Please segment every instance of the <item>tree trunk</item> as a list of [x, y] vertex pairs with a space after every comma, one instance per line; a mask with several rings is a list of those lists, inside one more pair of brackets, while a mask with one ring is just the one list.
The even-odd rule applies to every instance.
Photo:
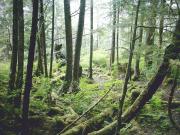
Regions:
[[137, 4], [136, 14], [134, 26], [134, 30], [133, 34], [132, 41], [130, 49], [129, 59], [128, 66], [127, 70], [124, 84], [123, 89], [122, 97], [119, 98], [119, 104], [118, 119], [118, 123], [116, 131], [116, 134], [114, 135], [118, 135], [120, 131], [120, 128], [122, 124], [122, 113], [125, 99], [127, 91], [127, 87], [129, 79], [131, 75], [131, 67], [133, 55], [135, 43], [137, 26], [138, 18], [140, 4], [141, 0], [138, 0], [138, 6]]
[[40, 35], [38, 31], [37, 34], [38, 32], [37, 37], [37, 43], [38, 47], [37, 45], [38, 49], [37, 47], [38, 51], [38, 63], [37, 68], [36, 75], [39, 76], [43, 74], [44, 74], [43, 63], [43, 61], [42, 56], [43, 58], [42, 51], [42, 47], [40, 41]]
[[52, 69], [53, 61], [53, 57], [54, 43], [54, 11], [55, 13], [54, 8], [54, 0], [51, 2], [53, 2], [52, 5], [52, 34], [51, 47], [51, 54], [50, 63], [50, 67], [49, 76], [52, 77]]
[[113, 0], [113, 25], [112, 36], [112, 40], [111, 53], [110, 61], [110, 65], [111, 67], [114, 62], [115, 58], [115, 42], [116, 28], [115, 29], [116, 25], [115, 27], [116, 23], [116, 2], [117, 1]]
[[30, 92], [32, 85], [32, 73], [33, 69], [34, 55], [35, 51], [36, 35], [37, 30], [38, 14], [38, 0], [33, 0], [32, 3], [33, 1], [33, 5], [32, 20], [32, 24], [31, 33], [30, 42], [28, 58], [27, 67], [27, 73], [25, 83], [25, 87], [23, 100], [22, 115], [22, 133], [20, 134], [24, 135], [28, 135], [28, 116], [29, 108], [30, 96]]
[[64, 83], [61, 91], [66, 92], [68, 91], [71, 84], [72, 78], [72, 62], [73, 56], [72, 41], [72, 30], [71, 19], [70, 4], [70, 0], [64, 0], [64, 6], [65, 22], [66, 42], [66, 58], [67, 62], [66, 71], [65, 81]]
[[[117, 34], [116, 39], [117, 37], [116, 43], [117, 47], [116, 45], [117, 49], [116, 47], [117, 55], [116, 53], [117, 57], [116, 55], [117, 63], [118, 65], [119, 61], [119, 26], [117, 26]], [[117, 12], [117, 18], [116, 16], [117, 20], [117, 24], [119, 25], [119, 20], [120, 8], [120, 4], [118, 1], [117, 8], [118, 11]]]
[[11, 63], [10, 68], [9, 83], [9, 92], [13, 90], [15, 87], [16, 72], [17, 60], [18, 43], [18, 4], [17, 0], [13, 0], [13, 34], [12, 36], [13, 40], [12, 38], [13, 43], [12, 52]]
[[[73, 80], [75, 83], [76, 84], [74, 85], [79, 85], [76, 83], [79, 83], [79, 74], [80, 58], [81, 48], [82, 42], [82, 38], [84, 26], [85, 9], [86, 1], [87, 0], [81, 0], [80, 3], [80, 12], [79, 16], [78, 29], [76, 42], [75, 46], [75, 50], [74, 65], [73, 76]], [[76, 89], [78, 86], [77, 87], [75, 86], [75, 92], [76, 90]]]
[[23, 0], [19, 0], [19, 7], [18, 5], [19, 13], [18, 11], [19, 15], [19, 33], [18, 31], [19, 37], [18, 52], [18, 70], [16, 83], [16, 87], [19, 89], [21, 89], [23, 84], [23, 76], [24, 60], [24, 20], [23, 5]]
[[161, 4], [160, 9], [161, 13], [159, 25], [159, 48], [163, 47], [162, 46], [163, 33], [164, 23], [164, 12], [165, 4], [165, 0], [161, 0]]
[[149, 69], [152, 65], [152, 58], [153, 52], [154, 38], [155, 32], [156, 20], [156, 16], [158, 1], [156, 0], [152, 0], [151, 2], [150, 0], [150, 5], [151, 3], [150, 7], [152, 11], [148, 17], [147, 20], [148, 18], [148, 26], [152, 27], [147, 29], [146, 38], [146, 45], [145, 60], [146, 65]]
[[44, 4], [43, 0], [39, 0], [40, 4], [40, 41], [43, 51], [43, 55], [44, 65], [44, 69], [45, 77], [48, 77], [47, 63], [46, 48], [46, 41], [45, 30], [45, 26], [44, 11], [43, 4]]
[[[140, 62], [140, 55], [141, 53], [139, 48], [140, 48], [142, 44], [143, 32], [143, 28], [142, 26], [139, 30], [139, 40], [138, 49], [136, 50], [138, 50], [136, 54], [136, 57], [134, 69], [134, 76], [133, 80], [138, 80], [140, 75], [140, 70], [139, 66]], [[144, 17], [142, 13], [141, 18], [141, 24], [139, 25], [143, 26], [144, 22]]]
[[91, 30], [90, 39], [90, 54], [89, 67], [89, 78], [92, 79], [93, 77], [92, 78], [93, 71], [92, 67], [93, 53], [93, 0], [91, 0], [91, 9], [90, 22], [91, 22], [90, 26]]

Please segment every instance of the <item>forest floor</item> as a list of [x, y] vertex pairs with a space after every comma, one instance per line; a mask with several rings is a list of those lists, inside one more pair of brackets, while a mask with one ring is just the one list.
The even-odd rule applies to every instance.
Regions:
[[[84, 76], [81, 78], [80, 85], [81, 91], [75, 94], [65, 94], [58, 96], [58, 91], [62, 83], [58, 75], [51, 79], [42, 77], [34, 77], [33, 82], [33, 87], [31, 93], [31, 98], [29, 118], [29, 123], [31, 131], [30, 135], [55, 135], [61, 131], [65, 127], [71, 123], [90, 107], [94, 105], [111, 87], [114, 83], [116, 85], [101, 102], [87, 114], [74, 124], [74, 126], [80, 124], [85, 121], [96, 116], [108, 108], [114, 108], [114, 113], [106, 119], [102, 124], [97, 127], [92, 127], [96, 130], [101, 127], [103, 127], [114, 121], [116, 117], [118, 106], [118, 102], [123, 83], [123, 79], [113, 79], [108, 73], [108, 71], [102, 71], [96, 70], [94, 75], [94, 79], [93, 81]], [[121, 131], [123, 135], [180, 135], [180, 133], [175, 130], [169, 120], [167, 110], [167, 104], [163, 103], [168, 100], [169, 86], [165, 81], [163, 85], [151, 100], [145, 106], [142, 110], [138, 117], [128, 124]], [[17, 134], [20, 130], [20, 109], [15, 109], [12, 105], [8, 103], [9, 96], [7, 96], [8, 72], [9, 66], [8, 68], [7, 63], [0, 63], [1, 70], [0, 71], [0, 135], [13, 135]], [[147, 84], [147, 82], [143, 80], [135, 82], [131, 80], [128, 86], [128, 92], [126, 100], [125, 107], [126, 108], [132, 104], [134, 100], [132, 94], [141, 92]], [[175, 108], [173, 115], [175, 120], [180, 124], [180, 108]], [[180, 93], [178, 89], [175, 95], [176, 100], [180, 100]]]

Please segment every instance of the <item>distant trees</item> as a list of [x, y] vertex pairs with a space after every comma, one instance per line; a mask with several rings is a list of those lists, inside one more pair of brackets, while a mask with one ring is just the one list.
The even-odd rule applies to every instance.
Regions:
[[27, 72], [25, 82], [25, 87], [23, 99], [22, 116], [22, 130], [21, 135], [27, 135], [28, 133], [28, 115], [29, 109], [30, 95], [30, 91], [32, 87], [32, 73], [33, 69], [34, 55], [35, 51], [36, 37], [37, 28], [38, 18], [38, 5], [39, 1], [37, 0], [33, 0], [33, 2], [32, 0], [33, 4], [32, 21], [32, 26], [31, 30], [30, 41], [28, 57], [27, 68]]

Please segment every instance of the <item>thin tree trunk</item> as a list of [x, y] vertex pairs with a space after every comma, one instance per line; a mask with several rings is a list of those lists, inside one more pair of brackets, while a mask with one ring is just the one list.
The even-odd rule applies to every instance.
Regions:
[[128, 66], [127, 70], [124, 84], [123, 89], [122, 97], [119, 98], [119, 104], [118, 119], [118, 123], [116, 131], [116, 135], [118, 135], [120, 131], [120, 128], [122, 124], [122, 117], [123, 107], [127, 91], [127, 87], [129, 79], [131, 75], [131, 66], [133, 55], [135, 43], [137, 26], [138, 18], [140, 4], [141, 0], [139, 0], [138, 3], [136, 11], [136, 14], [134, 26], [134, 30], [133, 34], [132, 41], [130, 49], [129, 59]]
[[40, 42], [43, 49], [43, 55], [44, 65], [44, 69], [45, 77], [48, 77], [47, 63], [46, 48], [46, 41], [45, 30], [45, 26], [44, 11], [43, 4], [44, 4], [43, 0], [40, 0]]
[[32, 73], [33, 69], [34, 55], [35, 51], [36, 35], [37, 30], [38, 16], [38, 0], [33, 0], [33, 2], [32, 0], [33, 4], [32, 21], [32, 26], [31, 31], [30, 42], [28, 58], [27, 69], [27, 73], [25, 83], [25, 87], [23, 99], [22, 116], [22, 130], [21, 134], [24, 135], [28, 135], [28, 116], [29, 108], [30, 96], [30, 92], [32, 85]]
[[90, 40], [90, 54], [89, 67], [89, 78], [92, 79], [93, 77], [92, 78], [93, 71], [92, 67], [93, 53], [93, 0], [91, 0], [91, 11], [90, 20], [91, 24], [90, 25], [91, 29]]
[[52, 34], [51, 47], [51, 54], [50, 63], [50, 67], [49, 76], [52, 77], [52, 69], [53, 61], [53, 57], [54, 43], [54, 11], [55, 13], [54, 8], [54, 0], [51, 2], [53, 2], [52, 7]]
[[43, 63], [43, 61], [42, 56], [43, 58], [42, 51], [42, 47], [40, 41], [40, 35], [38, 31], [37, 34], [38, 32], [37, 37], [37, 43], [38, 47], [37, 45], [38, 49], [37, 47], [38, 51], [38, 63], [37, 68], [36, 75], [39, 76], [43, 74], [44, 74]]
[[112, 41], [111, 54], [110, 63], [110, 65], [111, 67], [114, 62], [115, 58], [115, 42], [116, 28], [115, 29], [116, 25], [115, 27], [116, 23], [116, 2], [117, 1], [113, 0], [113, 24], [112, 37]]
[[[117, 57], [116, 55], [117, 59], [116, 57], [117, 61], [116, 59], [118, 65], [119, 61], [119, 27], [118, 25], [117, 27], [117, 37], [116, 35], [117, 41], [116, 40], [117, 49], [116, 47], [117, 55], [116, 53]], [[119, 25], [119, 21], [120, 7], [120, 2], [118, 2], [117, 7], [117, 11], [118, 9], [117, 14], [117, 24]]]
[[[139, 49], [138, 50], [136, 56], [135, 66], [134, 67], [134, 76], [133, 80], [138, 80], [140, 75], [140, 70], [139, 66], [140, 62], [140, 53], [141, 53]], [[139, 41], [138, 48], [140, 48], [142, 44], [143, 32], [143, 28], [142, 26], [139, 30]], [[139, 25], [143, 26], [144, 22], [144, 17], [145, 16], [141, 15], [141, 24]]]
[[12, 91], [15, 87], [16, 73], [17, 59], [18, 43], [18, 4], [17, 0], [13, 0], [13, 32], [12, 39], [13, 37], [12, 42], [13, 40], [12, 52], [11, 63], [10, 68], [9, 83], [9, 91]]
[[77, 87], [78, 87], [79, 79], [79, 75], [80, 59], [81, 48], [82, 42], [82, 38], [84, 26], [85, 9], [86, 1], [87, 0], [81, 0], [80, 3], [80, 12], [79, 16], [78, 29], [76, 42], [75, 47], [75, 53], [74, 62], [73, 77], [73, 81], [76, 83], [74, 84], [78, 86], [76, 87], [75, 85], [75, 92]]
[[164, 22], [164, 12], [165, 4], [165, 0], [161, 0], [161, 7], [160, 5], [161, 11], [160, 21], [159, 28], [159, 46], [161, 49], [162, 45], [163, 34]]
[[72, 38], [72, 30], [71, 19], [70, 4], [70, 0], [64, 0], [64, 8], [65, 20], [65, 24], [66, 40], [66, 53], [67, 59], [66, 57], [67, 63], [66, 70], [65, 81], [64, 83], [61, 91], [66, 92], [68, 91], [72, 81], [72, 63], [73, 57]]

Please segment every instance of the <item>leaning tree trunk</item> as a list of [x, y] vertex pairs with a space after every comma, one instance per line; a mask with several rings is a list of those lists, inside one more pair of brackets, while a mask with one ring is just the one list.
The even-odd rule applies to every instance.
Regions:
[[[125, 112], [122, 117], [122, 123], [128, 123], [134, 118], [135, 118], [140, 111], [144, 106], [152, 97], [155, 93], [162, 83], [164, 79], [168, 72], [169, 68], [169, 63], [170, 59], [178, 59], [178, 57], [180, 53], [180, 19], [178, 19], [174, 34], [173, 39], [173, 44], [170, 45], [166, 48], [163, 61], [158, 70], [156, 74], [150, 81], [148, 84], [148, 85], [144, 91], [142, 91], [138, 98], [135, 101]], [[106, 135], [113, 134], [115, 130], [117, 123], [117, 121], [114, 121], [114, 122], [110, 124], [102, 129], [101, 130], [90, 133], [89, 135]], [[123, 124], [121, 128], [124, 126]]]
[[134, 26], [134, 30], [133, 34], [132, 41], [130, 48], [129, 59], [128, 66], [125, 78], [125, 82], [124, 83], [122, 97], [119, 97], [119, 104], [118, 119], [118, 124], [117, 126], [115, 135], [118, 135], [120, 131], [120, 128], [122, 124], [122, 113], [125, 99], [127, 91], [127, 87], [129, 79], [131, 75], [131, 67], [133, 55], [134, 51], [136, 35], [137, 27], [138, 17], [140, 5], [141, 0], [139, 0], [138, 3], [136, 11], [136, 14]]
[[89, 78], [92, 79], [93, 77], [92, 78], [93, 71], [92, 67], [93, 55], [93, 0], [91, 0], [91, 11], [90, 20], [91, 24], [90, 25], [91, 29], [90, 40], [90, 53], [89, 66]]
[[12, 51], [11, 63], [10, 68], [9, 83], [9, 91], [12, 91], [15, 87], [16, 72], [17, 60], [18, 43], [18, 4], [17, 0], [13, 0], [13, 32], [12, 39], [13, 37], [12, 42], [13, 42]]
[[24, 135], [27, 135], [28, 133], [28, 116], [29, 108], [30, 96], [30, 92], [32, 85], [32, 73], [33, 69], [34, 55], [35, 51], [36, 35], [37, 30], [38, 16], [38, 0], [33, 0], [33, 5], [32, 20], [32, 24], [30, 40], [29, 52], [28, 56], [27, 69], [27, 73], [25, 83], [25, 87], [23, 99], [22, 116], [22, 133], [20, 134]]
[[73, 72], [73, 80], [75, 84], [74, 91], [76, 91], [78, 86], [79, 80], [79, 75], [80, 59], [81, 48], [82, 42], [82, 38], [84, 26], [84, 24], [85, 10], [86, 0], [81, 0], [80, 3], [80, 12], [79, 16], [78, 29], [76, 42], [75, 47], [75, 52]]

